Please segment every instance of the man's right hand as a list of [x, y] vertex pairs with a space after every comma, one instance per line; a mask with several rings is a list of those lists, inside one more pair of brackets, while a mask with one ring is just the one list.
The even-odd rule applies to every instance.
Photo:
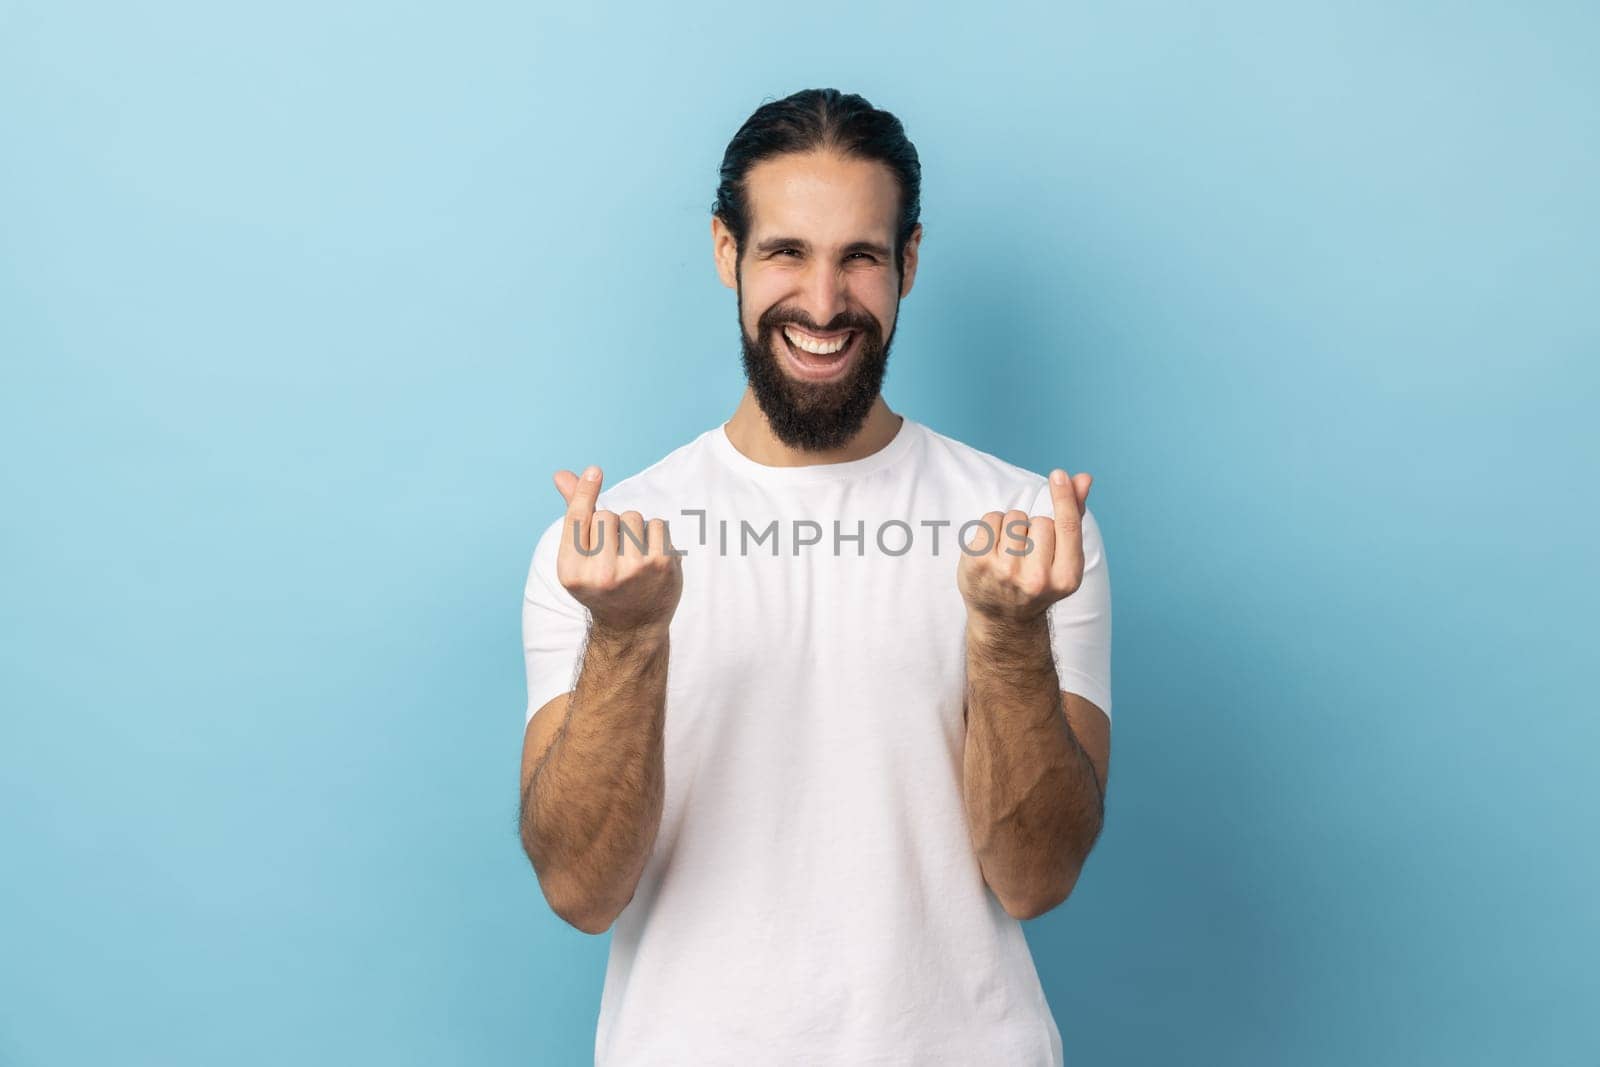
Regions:
[[[602, 471], [591, 465], [581, 479], [568, 469], [555, 472], [554, 482], [567, 504], [556, 570], [561, 584], [588, 609], [595, 625], [614, 631], [665, 630], [676, 610], [682, 591], [681, 557], [672, 553], [667, 524], [662, 518], [645, 521], [637, 510], [620, 514], [594, 509], [602, 484]], [[631, 531], [631, 537], [622, 535], [621, 526]]]

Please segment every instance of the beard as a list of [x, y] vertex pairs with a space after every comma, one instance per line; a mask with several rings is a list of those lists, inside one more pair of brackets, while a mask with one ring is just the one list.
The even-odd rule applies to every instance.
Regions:
[[[804, 312], [775, 305], [761, 315], [754, 341], [743, 331], [742, 284], [737, 291], [744, 370], [748, 383], [775, 436], [787, 446], [805, 451], [829, 451], [847, 444], [858, 433], [881, 390], [894, 330], [884, 339], [879, 322], [870, 313], [845, 312], [826, 325], [814, 324]], [[858, 347], [847, 375], [837, 381], [813, 382], [794, 378], [783, 368], [784, 357], [775, 347], [787, 343], [778, 336], [784, 323], [824, 332], [851, 329], [860, 334], [849, 342]], [[898, 295], [895, 318], [898, 325]]]

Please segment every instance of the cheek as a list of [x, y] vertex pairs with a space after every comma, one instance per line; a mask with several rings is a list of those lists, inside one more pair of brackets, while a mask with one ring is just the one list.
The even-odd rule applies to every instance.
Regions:
[[769, 304], [765, 302], [759, 303], [752, 303], [749, 299], [750, 295], [747, 290], [743, 327], [748, 336], [755, 337], [759, 328], [759, 321], [761, 316], [767, 309]]
[[877, 319], [886, 333], [891, 326], [896, 307], [897, 291], [894, 276], [886, 272], [875, 277], [854, 280], [850, 286], [851, 302], [854, 306], [864, 309]]
[[781, 300], [785, 291], [768, 283], [764, 284], [763, 279], [747, 275], [744, 279], [742, 294], [744, 325], [747, 333], [754, 336], [760, 317]]

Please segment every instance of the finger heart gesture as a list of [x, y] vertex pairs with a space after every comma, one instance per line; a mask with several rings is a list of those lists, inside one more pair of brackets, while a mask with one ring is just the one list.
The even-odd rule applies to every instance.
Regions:
[[984, 514], [970, 541], [962, 544], [957, 583], [970, 612], [1005, 622], [1026, 622], [1043, 614], [1051, 605], [1076, 591], [1083, 578], [1084, 558], [1081, 522], [1093, 477], [1085, 472], [1069, 478], [1064, 470], [1051, 471], [1050, 484], [1054, 516], [1029, 516], [1017, 509]]
[[621, 632], [666, 627], [675, 613], [682, 592], [682, 568], [665, 519], [647, 519], [638, 511], [615, 512], [596, 509], [603, 478], [599, 467], [590, 466], [582, 479], [569, 470], [558, 471], [553, 478], [567, 505], [557, 563], [557, 580], [588, 610], [594, 622]]

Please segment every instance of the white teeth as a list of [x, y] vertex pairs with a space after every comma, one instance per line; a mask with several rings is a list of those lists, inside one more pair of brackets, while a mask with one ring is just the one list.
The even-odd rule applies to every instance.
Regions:
[[784, 334], [798, 348], [815, 355], [832, 355], [842, 350], [850, 338], [849, 332], [831, 341], [820, 341], [813, 339], [789, 326], [784, 326]]

